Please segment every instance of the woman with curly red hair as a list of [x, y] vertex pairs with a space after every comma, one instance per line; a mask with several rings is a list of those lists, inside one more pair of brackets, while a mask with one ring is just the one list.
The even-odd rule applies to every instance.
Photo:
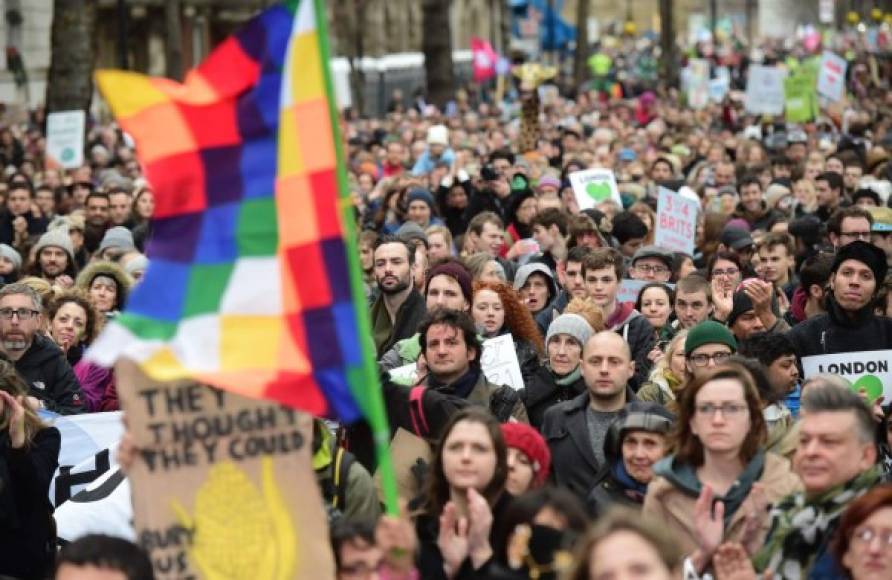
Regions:
[[507, 283], [476, 281], [473, 288], [472, 314], [479, 332], [484, 339], [491, 338], [507, 333], [512, 335], [515, 345], [522, 374], [525, 380], [539, 369], [539, 361], [543, 354], [543, 342], [537, 326], [529, 310], [522, 304], [516, 291]]

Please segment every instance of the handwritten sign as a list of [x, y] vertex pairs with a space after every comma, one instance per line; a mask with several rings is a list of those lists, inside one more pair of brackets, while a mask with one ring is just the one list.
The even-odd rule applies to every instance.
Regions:
[[785, 103], [785, 119], [791, 123], [801, 123], [809, 121], [815, 117], [818, 109], [815, 88], [816, 78], [806, 71], [801, 71], [785, 79], [784, 83]]
[[498, 385], [507, 385], [518, 391], [524, 387], [523, 378], [521, 372], [513, 338], [510, 334], [506, 334], [489, 339], [483, 342], [483, 351], [481, 357], [481, 368], [489, 381]]
[[46, 161], [49, 167], [70, 169], [80, 167], [84, 160], [84, 145], [86, 116], [84, 111], [80, 110], [49, 113], [47, 117], [46, 150]]
[[710, 68], [709, 61], [702, 59], [691, 59], [689, 63], [687, 83], [686, 91], [688, 104], [692, 109], [701, 109], [707, 106], [710, 97], [709, 88]]
[[668, 250], [693, 254], [695, 244], [697, 219], [699, 204], [661, 186], [658, 190], [657, 221], [654, 241], [655, 245]]
[[892, 397], [892, 371], [890, 371], [890, 360], [892, 360], [892, 350], [881, 350], [877, 351], [864, 351], [805, 357], [801, 359], [804, 376], [810, 378], [818, 374], [833, 374], [841, 376], [850, 382], [853, 390], [857, 392], [863, 387], [872, 401], [882, 394], [887, 401]]
[[785, 100], [784, 95], [784, 79], [786, 75], [785, 71], [773, 66], [754, 65], [749, 67], [744, 104], [748, 113], [756, 114], [779, 115], [783, 113]]
[[130, 472], [137, 543], [149, 554], [157, 578], [334, 578], [334, 566], [327, 541], [327, 519], [311, 463], [312, 417], [270, 402], [249, 399], [194, 383], [158, 384], [147, 379], [131, 363], [121, 362], [116, 367], [120, 395], [139, 456]]
[[580, 210], [595, 208], [598, 204], [611, 199], [622, 207], [622, 202], [614, 174], [612, 170], [601, 168], [596, 168], [573, 172], [568, 176]]
[[817, 80], [817, 93], [832, 101], [837, 101], [842, 100], [845, 92], [845, 78], [847, 66], [845, 59], [829, 51], [824, 51], [820, 62]]

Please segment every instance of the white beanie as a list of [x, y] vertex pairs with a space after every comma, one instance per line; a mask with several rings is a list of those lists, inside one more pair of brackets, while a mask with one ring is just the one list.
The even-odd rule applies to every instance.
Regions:
[[74, 250], [67, 225], [64, 225], [48, 231], [41, 236], [34, 248], [34, 255], [38, 256], [43, 249], [47, 247], [58, 247], [64, 250], [73, 264], [74, 260]]
[[0, 256], [8, 258], [12, 262], [14, 266], [15, 270], [20, 270], [22, 265], [22, 259], [20, 253], [11, 246], [7, 244], [0, 244]]

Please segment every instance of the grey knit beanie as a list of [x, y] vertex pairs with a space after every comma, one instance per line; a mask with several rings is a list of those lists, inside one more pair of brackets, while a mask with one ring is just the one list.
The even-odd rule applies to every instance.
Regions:
[[119, 248], [127, 251], [136, 249], [131, 231], [125, 227], [121, 226], [116, 226], [106, 231], [103, 237], [98, 250], [99, 252], [107, 248]]
[[548, 344], [552, 337], [562, 334], [566, 334], [572, 337], [578, 341], [580, 346], [584, 346], [588, 340], [594, 333], [594, 331], [587, 321], [580, 315], [571, 313], [565, 313], [554, 319], [548, 328], [545, 344]]
[[45, 248], [50, 247], [58, 247], [64, 250], [68, 256], [70, 261], [74, 262], [74, 249], [71, 241], [68, 226], [62, 226], [48, 231], [41, 236], [34, 248], [34, 255], [39, 256], [41, 251]]
[[20, 253], [8, 244], [0, 244], [0, 256], [8, 258], [12, 262], [14, 266], [15, 270], [20, 270], [22, 265], [22, 259]]

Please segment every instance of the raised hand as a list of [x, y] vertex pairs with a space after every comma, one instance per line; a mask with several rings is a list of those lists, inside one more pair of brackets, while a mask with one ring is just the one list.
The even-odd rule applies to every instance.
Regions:
[[13, 397], [13, 395], [3, 390], [0, 390], [0, 410], [9, 409], [9, 421], [8, 428], [11, 448], [20, 449], [25, 445], [25, 428], [24, 424], [25, 412], [24, 404], [25, 406], [24, 396]]
[[725, 508], [723, 502], [716, 502], [713, 506], [714, 493], [709, 485], [704, 485], [695, 505], [693, 517], [695, 536], [700, 549], [708, 560], [722, 543], [724, 523], [723, 519]]
[[740, 543], [725, 543], [719, 547], [713, 559], [713, 563], [716, 576], [716, 580], [756, 580], [757, 576], [752, 564], [746, 551]]
[[440, 517], [440, 524], [437, 544], [444, 561], [444, 571], [447, 577], [453, 578], [469, 555], [469, 540], [468, 533], [469, 523], [467, 518], [458, 516], [457, 506], [451, 501], [446, 504]]

